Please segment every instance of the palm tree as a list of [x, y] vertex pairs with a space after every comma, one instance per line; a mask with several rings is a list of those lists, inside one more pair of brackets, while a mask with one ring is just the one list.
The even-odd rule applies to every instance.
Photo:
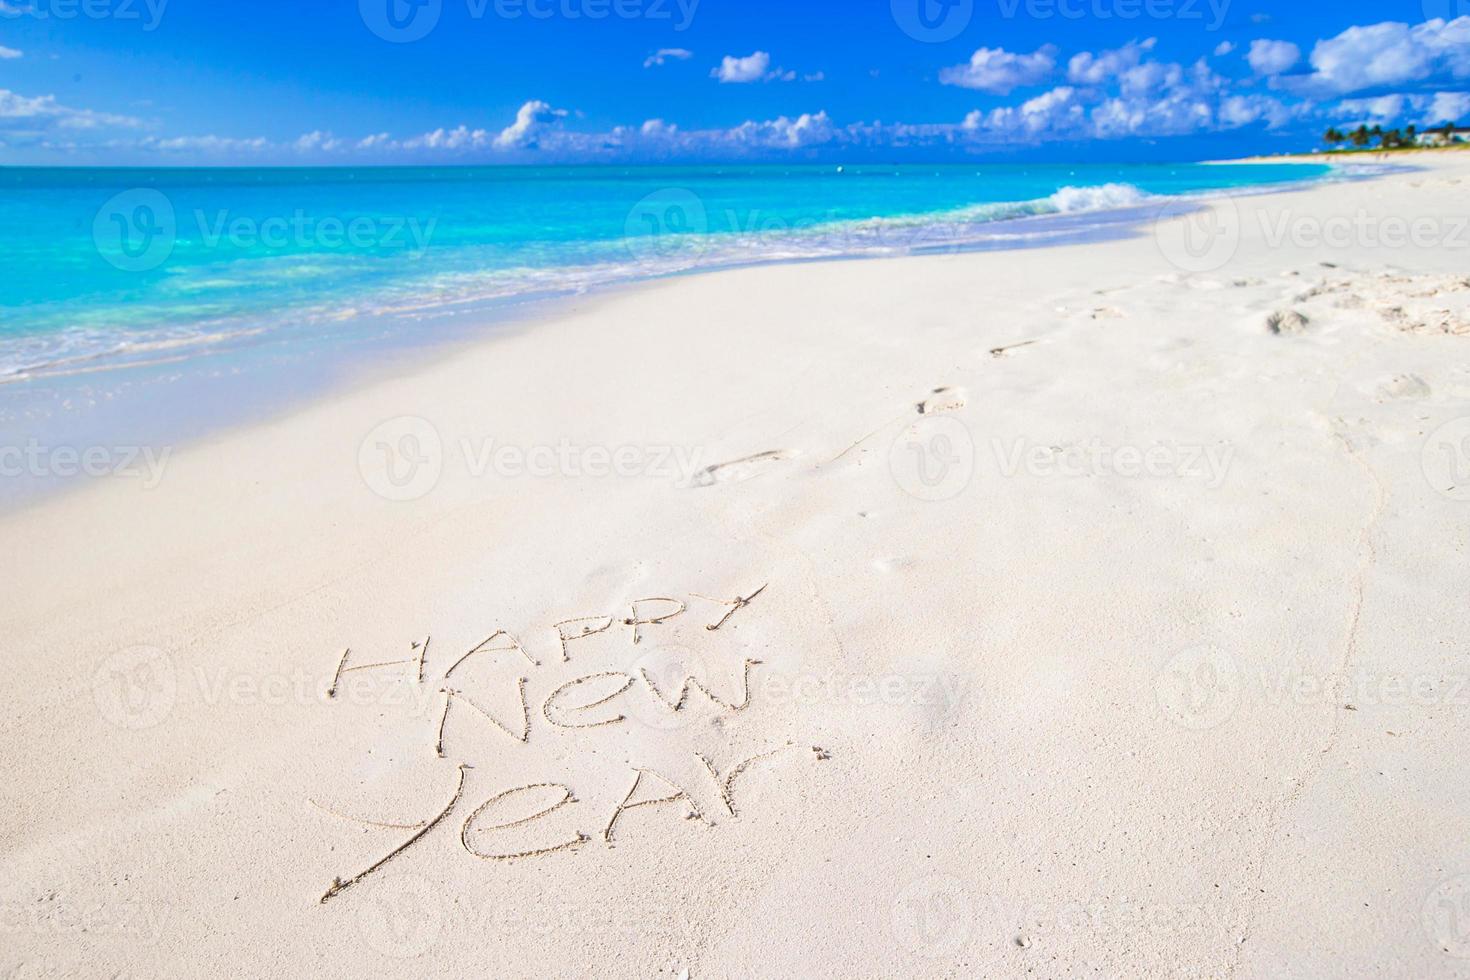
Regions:
[[1346, 136], [1335, 127], [1331, 127], [1325, 133], [1324, 140], [1329, 146], [1336, 147], [1346, 140]]
[[1359, 148], [1366, 147], [1370, 142], [1371, 138], [1371, 134], [1366, 125], [1360, 125], [1360, 127], [1351, 134], [1350, 139], [1353, 145]]

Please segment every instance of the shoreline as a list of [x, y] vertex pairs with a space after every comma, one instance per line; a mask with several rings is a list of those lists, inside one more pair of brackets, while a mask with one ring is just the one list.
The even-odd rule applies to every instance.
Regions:
[[[202, 403], [211, 422], [179, 427], [165, 405], [134, 405], [132, 428], [97, 419], [58, 420], [36, 438], [50, 445], [137, 447], [146, 452], [173, 453], [195, 443], [273, 419], [402, 370], [405, 360], [415, 371], [482, 343], [493, 343], [502, 332], [522, 330], [602, 297], [681, 278], [765, 267], [1050, 248], [1120, 240], [1140, 235], [1164, 208], [1176, 214], [1222, 195], [1291, 193], [1334, 178], [1327, 176], [1151, 199], [1144, 202], [1068, 212], [1020, 214], [979, 224], [965, 240], [955, 239], [939, 220], [951, 212], [936, 212], [927, 224], [912, 217], [881, 219], [881, 223], [913, 224], [896, 250], [759, 258], [614, 279], [580, 290], [436, 303], [410, 318], [395, 314], [355, 314], [340, 321], [348, 329], [304, 340], [261, 326], [239, 343], [203, 346], [179, 355], [29, 376], [0, 383], [0, 398], [11, 397], [9, 406], [0, 401], [0, 437], [34, 432], [36, 400], [26, 401], [25, 393], [39, 389], [58, 405], [95, 398], [91, 382], [96, 376], [108, 401], [107, 382], [123, 390], [140, 386], [162, 391], [169, 406], [185, 401]], [[0, 512], [20, 509], [54, 494], [71, 492], [86, 479], [70, 483], [51, 477], [9, 485], [0, 500]], [[288, 360], [279, 361], [287, 374], [275, 378], [266, 367], [254, 367], [253, 381], [230, 381], [244, 363], [267, 362], [291, 344], [300, 349]], [[449, 324], [449, 336], [423, 337], [420, 323]], [[191, 376], [194, 380], [158, 389], [157, 378]], [[868, 222], [846, 222], [832, 226], [836, 234]]]
[[[991, 247], [984, 232], [992, 225], [1081, 219], [1089, 215], [1106, 215], [1138, 206], [1133, 200], [1086, 207], [1086, 195], [1115, 189], [1136, 190], [1130, 186], [1109, 184], [1066, 185], [1050, 197], [996, 201], [908, 213], [897, 213], [775, 227], [751, 233], [706, 233], [697, 237], [703, 247], [675, 258], [692, 263], [700, 253], [731, 241], [803, 242], [809, 249], [812, 242], [837, 241], [832, 250], [748, 258], [734, 254], [714, 264], [673, 265], [663, 269], [655, 262], [643, 267], [647, 255], [625, 270], [589, 284], [555, 286], [504, 293], [488, 293], [447, 298], [422, 298], [369, 311], [308, 308], [287, 311], [319, 325], [357, 319], [390, 322], [425, 316], [459, 315], [461, 308], [481, 316], [492, 315], [496, 306], [540, 302], [613, 286], [685, 274], [771, 263], [908, 254], [916, 250], [911, 240], [933, 237], [957, 250]], [[133, 342], [113, 350], [38, 362], [5, 376], [0, 386], [34, 380], [51, 380], [99, 370], [127, 370], [132, 364]], [[168, 337], [142, 346], [166, 350], [195, 346], [207, 355], [210, 348], [228, 350], [230, 340], [271, 334], [281, 325], [271, 316], [265, 325], [241, 326], [235, 332], [206, 338]], [[975, 243], [956, 237], [955, 220], [972, 212], [994, 210], [998, 213], [968, 227], [978, 237]], [[1240, 187], [1186, 192], [1177, 196], [1187, 199], [1236, 189], [1257, 192], [1313, 181], [1304, 179]], [[1083, 206], [1073, 209], [1070, 202], [1054, 200], [1067, 192], [1084, 195]], [[566, 265], [552, 267], [565, 272], [601, 269], [594, 263], [586, 266]], [[1171, 200], [1175, 195], [1138, 192], [1143, 201]], [[70, 364], [109, 361], [105, 366], [61, 369]], [[1150, 165], [1155, 167], [1197, 166], [1190, 162]], [[876, 237], [864, 237], [873, 227], [881, 230]], [[1055, 210], [1036, 210], [1050, 203]], [[528, 267], [522, 271], [547, 271]]]
[[1313, 153], [1285, 153], [1278, 155], [1266, 155], [1203, 162], [1225, 164], [1280, 163], [1284, 162], [1319, 163], [1334, 163], [1339, 161], [1372, 158], [1377, 162], [1385, 162], [1420, 156], [1432, 160], [1452, 159], [1454, 155], [1467, 152], [1467, 147], [1463, 146], [1427, 147], [1396, 150], [1366, 149], [1361, 150]]

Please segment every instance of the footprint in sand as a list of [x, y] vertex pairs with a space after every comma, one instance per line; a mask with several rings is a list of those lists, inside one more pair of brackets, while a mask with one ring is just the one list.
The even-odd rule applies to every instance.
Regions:
[[1028, 340], [1026, 341], [991, 349], [989, 353], [993, 358], [1000, 359], [1007, 357], [1013, 352], [1039, 343], [1039, 340]]
[[967, 402], [966, 392], [960, 388], [941, 387], [933, 390], [929, 398], [917, 404], [917, 410], [920, 415], [932, 415], [955, 411], [962, 409], [966, 406]]
[[1430, 386], [1421, 378], [1416, 375], [1410, 374], [1397, 376], [1377, 386], [1377, 393], [1381, 399], [1410, 399], [1414, 400], [1428, 398], [1432, 393]]
[[1111, 319], [1120, 319], [1125, 317], [1126, 315], [1120, 308], [1110, 306], [1093, 309], [1090, 315], [1092, 320]]
[[1292, 302], [1304, 302], [1323, 297], [1330, 298], [1339, 309], [1366, 309], [1376, 313], [1391, 327], [1403, 333], [1439, 335], [1470, 335], [1470, 278], [1463, 275], [1418, 275], [1387, 272], [1372, 277], [1340, 277], [1327, 279], [1296, 297]]
[[1308, 318], [1295, 310], [1275, 311], [1268, 316], [1266, 323], [1269, 332], [1274, 335], [1298, 335], [1306, 332], [1309, 322]]
[[732, 484], [741, 483], [754, 478], [775, 464], [796, 458], [800, 453], [787, 450], [772, 450], [735, 460], [713, 465], [704, 469], [694, 476], [689, 485], [692, 488], [705, 488], [721, 484]]

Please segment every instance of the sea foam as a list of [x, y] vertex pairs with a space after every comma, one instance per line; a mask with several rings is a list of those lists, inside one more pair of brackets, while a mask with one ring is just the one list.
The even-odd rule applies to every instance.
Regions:
[[1095, 186], [1064, 186], [1045, 200], [1058, 213], [1072, 213], [1130, 207], [1145, 203], [1154, 198], [1130, 183], [1109, 183]]

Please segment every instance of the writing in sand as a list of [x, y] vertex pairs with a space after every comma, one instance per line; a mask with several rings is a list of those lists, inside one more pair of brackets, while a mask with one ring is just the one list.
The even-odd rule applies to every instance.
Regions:
[[[692, 618], [697, 632], [708, 636], [724, 629], [765, 591], [766, 585], [748, 594], [722, 599], [691, 592], [687, 599], [662, 596], [632, 601], [626, 614], [571, 618], [546, 627], [545, 661], [536, 659], [516, 634], [503, 629], [441, 663], [430, 636], [411, 644], [408, 657], [395, 660], [362, 663], [350, 648], [341, 653], [327, 695], [329, 702], [357, 675], [377, 676], [390, 671], [416, 685], [436, 684], [439, 698], [429, 751], [437, 759], [451, 758], [446, 743], [452, 717], [465, 716], [521, 750], [530, 746], [537, 731], [547, 734], [609, 730], [627, 723], [630, 699], [645, 698], [643, 706], [675, 718], [698, 702], [722, 716], [737, 715], [751, 706], [751, 675], [761, 661], [743, 658], [738, 681], [728, 682], [728, 690], [681, 667], [676, 678], [659, 678], [646, 667], [578, 673], [540, 698], [534, 715], [526, 692], [535, 675], [571, 665], [593, 637], [638, 648], [653, 631]], [[460, 822], [460, 847], [470, 856], [485, 861], [520, 861], [577, 850], [597, 839], [610, 847], [620, 824], [644, 808], [668, 808], [670, 815], [713, 825], [689, 788], [648, 766], [628, 766], [629, 789], [599, 820], [596, 836], [579, 829], [536, 847], [510, 846], [509, 841], [525, 838], [531, 828], [579, 802], [571, 785], [557, 779], [506, 788], [473, 805], [462, 806], [469, 764], [461, 761], [440, 807], [431, 817], [410, 823], [355, 818], [312, 800], [319, 809], [361, 825], [410, 833], [396, 848], [351, 877], [336, 877], [320, 901], [327, 902], [377, 872], [452, 817]], [[738, 817], [734, 785], [754, 765], [795, 747], [790, 741], [719, 767], [706, 752], [692, 752], [710, 782], [700, 790], [731, 818]], [[476, 698], [482, 693], [470, 689], [474, 666], [491, 662], [513, 664], [517, 675], [512, 682], [519, 698], [518, 717], [499, 718]], [[691, 610], [691, 602], [709, 610], [702, 623]]]

